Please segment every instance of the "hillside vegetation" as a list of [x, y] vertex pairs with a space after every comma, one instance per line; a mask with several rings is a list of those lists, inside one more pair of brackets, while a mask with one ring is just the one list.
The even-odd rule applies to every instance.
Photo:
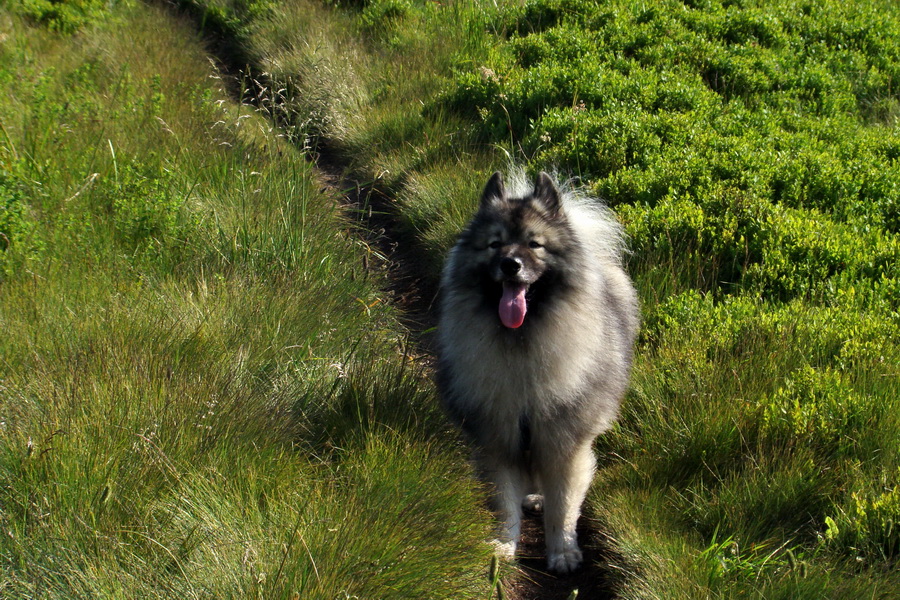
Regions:
[[350, 232], [354, 226], [339, 214], [334, 192], [324, 191], [303, 154], [285, 141], [269, 114], [230, 102], [194, 31], [159, 8], [126, 2], [62, 35], [4, 8], [0, 15], [0, 126], [0, 488], [0, 598], [231, 598], [472, 597], [487, 591], [487, 523], [459, 449], [447, 440], [423, 375], [407, 353], [405, 337], [364, 264], [369, 252]]
[[[512, 161], [574, 175], [612, 206], [630, 235], [629, 267], [641, 293], [644, 321], [633, 385], [617, 427], [597, 444], [601, 465], [588, 505], [615, 549], [616, 592], [623, 598], [891, 598], [900, 587], [900, 142], [900, 13], [885, 0], [700, 1], [552, 0], [435, 3], [416, 0], [362, 0], [358, 2], [183, 0], [182, 5], [266, 77], [255, 111], [224, 101], [190, 33], [146, 6], [122, 6], [98, 16], [89, 3], [26, 4], [3, 13], [3, 80], [15, 93], [3, 102], [0, 314], [5, 330], [1, 376], [4, 586], [22, 596], [35, 591], [217, 595], [304, 591], [301, 597], [486, 597], [487, 526], [460, 452], [434, 412], [433, 389], [408, 360], [400, 329], [361, 264], [368, 248], [354, 240], [295, 147], [346, 166], [348, 175], [387, 194], [402, 243], [415, 250], [425, 286], [435, 284], [444, 253], [469, 215], [490, 172]], [[348, 506], [365, 506], [375, 516], [345, 519]], [[190, 43], [193, 67], [174, 58]]]

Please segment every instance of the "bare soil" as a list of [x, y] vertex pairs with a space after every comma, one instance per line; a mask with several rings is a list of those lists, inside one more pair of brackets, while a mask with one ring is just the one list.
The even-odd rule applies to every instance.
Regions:
[[584, 557], [584, 564], [578, 571], [565, 575], [558, 575], [547, 572], [542, 521], [539, 515], [526, 515], [517, 556], [519, 571], [517, 575], [504, 582], [504, 598], [511, 600], [568, 600], [577, 589], [577, 600], [610, 600], [615, 597], [612, 591], [614, 570], [609, 566], [611, 554], [598, 532], [597, 523], [584, 515], [578, 523], [578, 538]]

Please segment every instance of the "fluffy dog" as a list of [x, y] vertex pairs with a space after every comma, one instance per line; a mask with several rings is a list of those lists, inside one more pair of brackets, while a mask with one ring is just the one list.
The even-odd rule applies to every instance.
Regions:
[[479, 208], [451, 251], [442, 274], [437, 382], [445, 410], [470, 438], [480, 475], [493, 486], [493, 503], [500, 522], [496, 546], [500, 554], [513, 557], [518, 542], [523, 504], [543, 511], [548, 568], [561, 573], [576, 570], [583, 560], [574, 529], [596, 466], [591, 442], [613, 424], [628, 383], [639, 316], [635, 289], [622, 267], [623, 231], [611, 212], [595, 200], [562, 185], [542, 171], [532, 185], [521, 170], [513, 170], [508, 187], [501, 172], [493, 173], [483, 192]]

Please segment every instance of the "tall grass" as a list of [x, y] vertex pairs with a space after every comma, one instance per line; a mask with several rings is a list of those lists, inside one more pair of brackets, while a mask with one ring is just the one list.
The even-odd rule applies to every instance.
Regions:
[[486, 523], [461, 455], [443, 434], [423, 372], [406, 350], [405, 336], [365, 267], [367, 248], [346, 234], [351, 227], [302, 154], [283, 139], [270, 114], [230, 102], [194, 31], [157, 8], [126, 2], [66, 36], [33, 26], [5, 8], [0, 15], [4, 95], [0, 105], [3, 230], [0, 335], [0, 595], [7, 597], [214, 597], [218, 598], [459, 597], [487, 591]]

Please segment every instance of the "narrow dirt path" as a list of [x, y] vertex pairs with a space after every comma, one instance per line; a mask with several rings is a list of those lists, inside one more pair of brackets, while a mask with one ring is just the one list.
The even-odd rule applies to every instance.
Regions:
[[[401, 239], [398, 233], [399, 218], [390, 199], [383, 191], [372, 185], [361, 185], [346, 174], [346, 166], [324, 140], [309, 159], [314, 162], [324, 185], [338, 191], [349, 210], [356, 212], [361, 221], [360, 234], [381, 259], [368, 267], [385, 271], [390, 299], [401, 311], [401, 319], [413, 337], [425, 364], [433, 361], [434, 351], [432, 331], [437, 322], [434, 306], [437, 291], [426, 282], [434, 280], [415, 270], [415, 241]], [[505, 600], [607, 600], [613, 599], [615, 570], [608, 565], [616, 562], [595, 521], [584, 515], [578, 523], [579, 540], [584, 554], [584, 567], [571, 575], [559, 576], [546, 572], [543, 529], [540, 516], [527, 515], [523, 524], [523, 533], [517, 556], [518, 568], [505, 578], [498, 596]], [[177, 17], [188, 19], [205, 38], [208, 50], [221, 72], [227, 90], [238, 102], [257, 104], [271, 83], [254, 59], [233, 37], [224, 24], [208, 19], [200, 10], [181, 0], [149, 0], [170, 9]]]
[[611, 591], [614, 587], [613, 572], [608, 566], [612, 553], [609, 547], [605, 545], [598, 531], [597, 523], [588, 516], [583, 516], [578, 523], [578, 537], [584, 556], [584, 567], [573, 574], [559, 576], [546, 572], [543, 529], [540, 517], [527, 515], [523, 525], [522, 538], [517, 558], [520, 569], [519, 576], [506, 583], [507, 587], [505, 598], [512, 600], [568, 600], [577, 589], [577, 600], [610, 600], [616, 597]]

